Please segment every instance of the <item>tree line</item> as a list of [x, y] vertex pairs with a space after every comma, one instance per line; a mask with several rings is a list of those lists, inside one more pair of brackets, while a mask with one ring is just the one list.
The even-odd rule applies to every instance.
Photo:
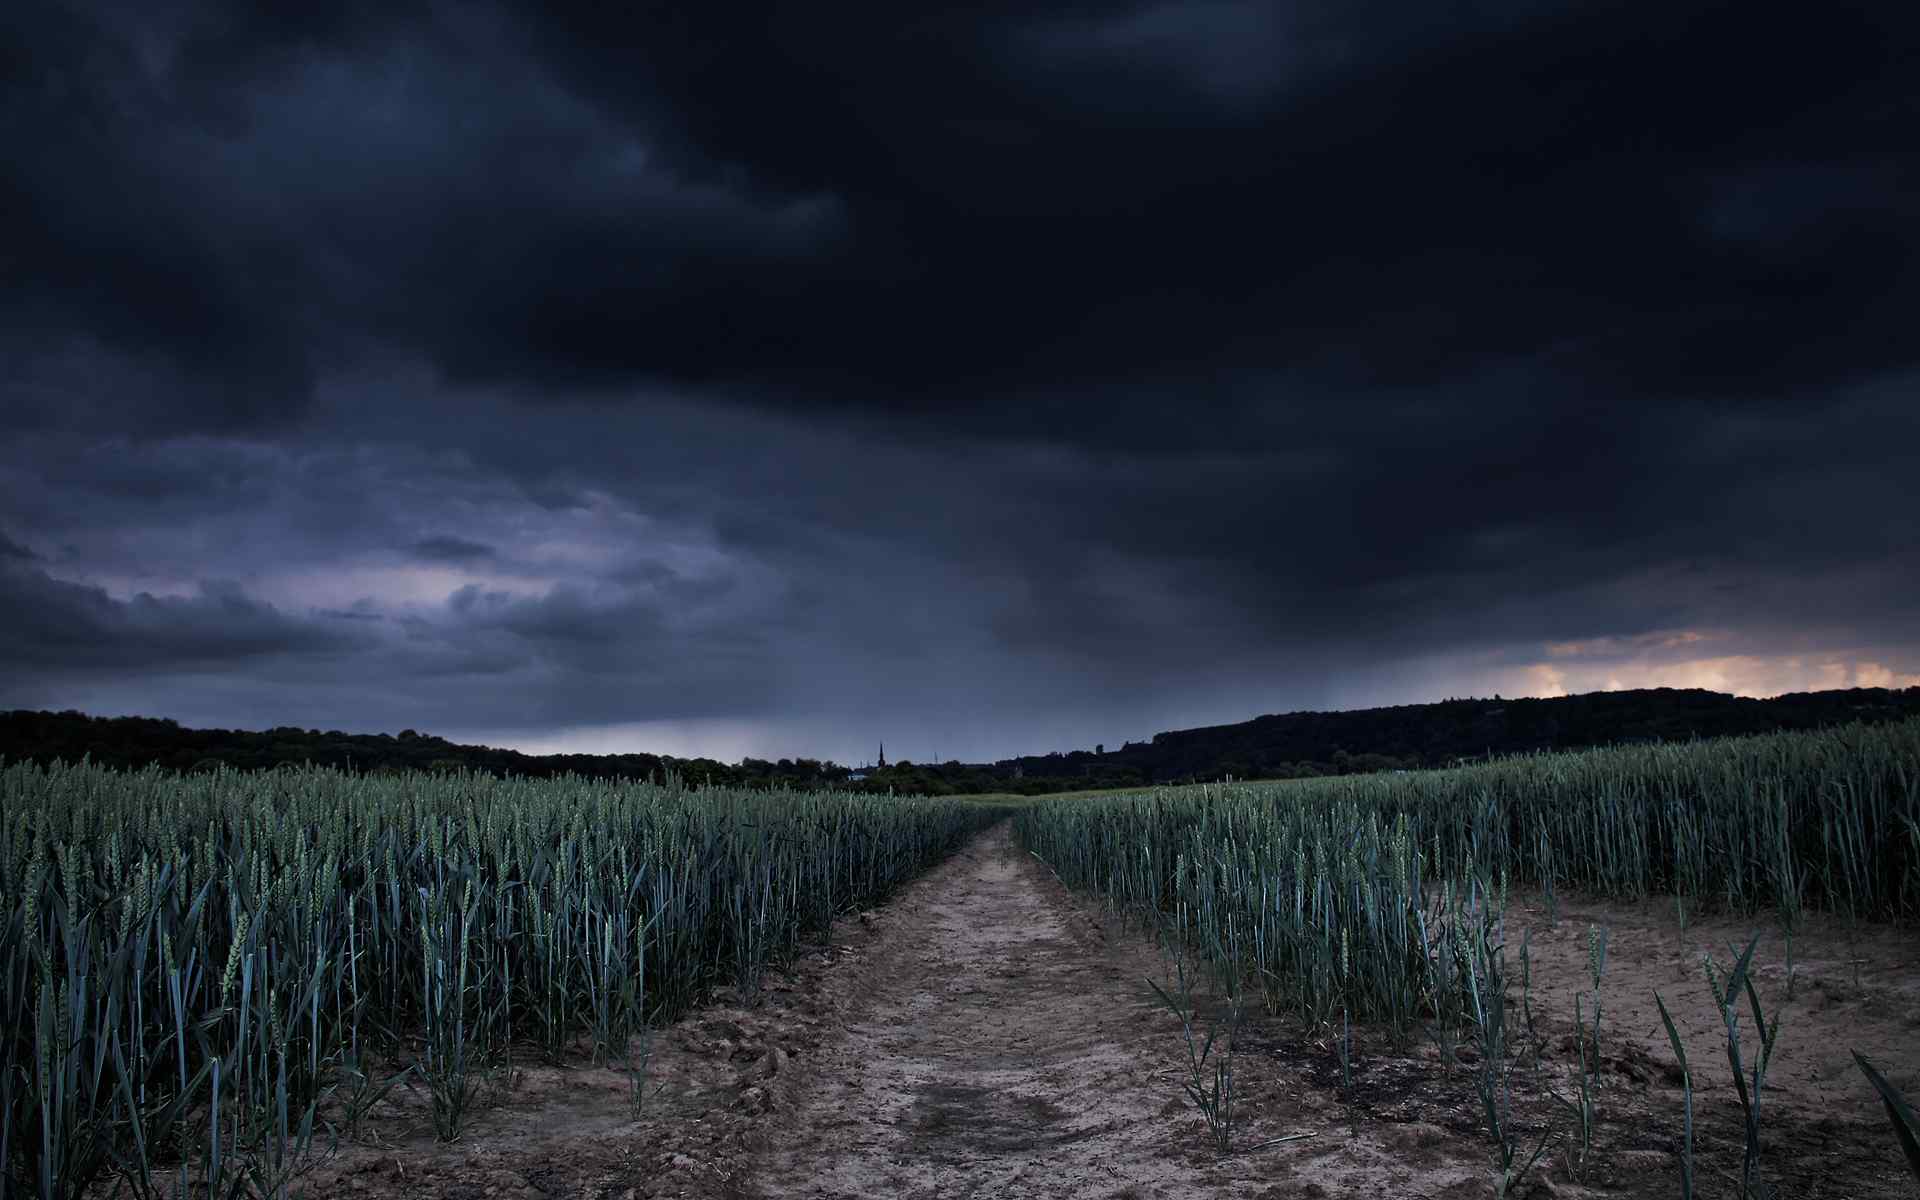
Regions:
[[1440, 767], [1519, 753], [1821, 727], [1855, 721], [1878, 722], [1920, 713], [1920, 688], [1837, 690], [1752, 699], [1703, 690], [1662, 688], [1540, 699], [1468, 699], [1340, 712], [1300, 712], [1265, 716], [1234, 724], [1160, 733], [1145, 741], [978, 763], [897, 763], [861, 770], [820, 759], [743, 759], [737, 763], [643, 753], [530, 755], [508, 749], [460, 744], [409, 729], [396, 734], [362, 734], [287, 727], [258, 731], [189, 728], [165, 718], [89, 716], [83, 712], [18, 710], [0, 713], [0, 760], [90, 761], [114, 767], [158, 766], [190, 772], [227, 767], [252, 770], [309, 763], [365, 772], [465, 770], [542, 777], [566, 774], [633, 779], [677, 778], [692, 784], [761, 788], [843, 787], [860, 791], [945, 795], [995, 793], [1038, 794], [1223, 779], [1277, 779]]

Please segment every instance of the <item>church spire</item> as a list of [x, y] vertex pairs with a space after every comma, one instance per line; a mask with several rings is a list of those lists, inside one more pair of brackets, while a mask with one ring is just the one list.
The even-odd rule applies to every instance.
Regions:
[[882, 769], [887, 766], [884, 750], [884, 742], [880, 742], [877, 767]]

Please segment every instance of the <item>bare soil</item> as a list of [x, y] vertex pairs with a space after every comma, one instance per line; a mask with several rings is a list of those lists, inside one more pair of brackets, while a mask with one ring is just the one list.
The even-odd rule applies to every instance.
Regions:
[[[1483, 1197], [1493, 1193], [1494, 1149], [1477, 1114], [1471, 1061], [1446, 1062], [1433, 1042], [1402, 1048], [1361, 1029], [1349, 1087], [1326, 1032], [1258, 1015], [1242, 1030], [1232, 1057], [1238, 1100], [1230, 1153], [1222, 1156], [1182, 1087], [1186, 1059], [1178, 1025], [1145, 982], [1167, 979], [1167, 963], [1152, 943], [1068, 892], [1000, 826], [776, 975], [754, 1005], [727, 996], [658, 1035], [645, 1108], [634, 1117], [627, 1076], [607, 1068], [518, 1065], [456, 1144], [435, 1143], [424, 1095], [399, 1091], [302, 1184], [308, 1196], [705, 1198], [1145, 1197]], [[1586, 991], [1587, 925], [1611, 930], [1602, 994], [1600, 1122], [1594, 1155], [1576, 1183], [1559, 1148], [1539, 1163], [1519, 1194], [1541, 1196], [1677, 1196], [1681, 1090], [1652, 995], [1658, 989], [1680, 1025], [1695, 1071], [1699, 1194], [1734, 1196], [1744, 1136], [1725, 1058], [1725, 1034], [1698, 961], [1710, 951], [1725, 965], [1755, 929], [1742, 921], [1696, 920], [1681, 939], [1671, 904], [1599, 905], [1563, 900], [1553, 920], [1540, 896], [1515, 895], [1508, 916], [1515, 1020], [1522, 1020], [1517, 946], [1529, 937], [1535, 1037], [1522, 1040], [1513, 1081], [1516, 1125], [1530, 1141], [1569, 1122], [1553, 1093], [1571, 1096], [1573, 994]], [[1916, 1193], [1878, 1103], [1847, 1053], [1857, 1047], [1911, 1095], [1920, 1095], [1920, 940], [1910, 931], [1813, 919], [1796, 937], [1794, 999], [1788, 1000], [1780, 934], [1770, 929], [1756, 956], [1763, 1001], [1781, 1016], [1778, 1049], [1763, 1102], [1763, 1176], [1781, 1198], [1913, 1197]], [[1756, 1042], [1743, 1010], [1742, 1039]]]

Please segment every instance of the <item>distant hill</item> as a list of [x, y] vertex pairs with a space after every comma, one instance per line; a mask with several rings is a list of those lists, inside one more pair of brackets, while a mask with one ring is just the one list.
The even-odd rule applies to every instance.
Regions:
[[285, 727], [261, 731], [187, 729], [170, 720], [17, 710], [0, 714], [0, 760], [91, 760], [114, 766], [160, 765], [186, 771], [217, 766], [264, 768], [306, 762], [368, 771], [468, 769], [539, 776], [567, 773], [637, 779], [673, 772], [691, 781], [738, 786], [848, 786], [864, 790], [946, 793], [1018, 792], [1027, 794], [1215, 779], [1270, 779], [1436, 767], [1493, 756], [1631, 742], [1654, 742], [1892, 720], [1920, 714], [1920, 688], [1835, 690], [1753, 700], [1705, 690], [1661, 688], [1597, 693], [1550, 699], [1467, 699], [1361, 710], [1270, 715], [1239, 723], [1168, 732], [1112, 750], [1057, 752], [984, 764], [903, 762], [863, 773], [823, 760], [744, 760], [736, 764], [644, 754], [535, 756], [497, 748], [463, 745], [413, 732], [370, 735]]
[[1920, 714], [1920, 688], [1833, 690], [1754, 700], [1706, 690], [1659, 688], [1595, 693], [1547, 699], [1457, 699], [1434, 703], [1334, 712], [1302, 712], [1264, 716], [1240, 723], [1168, 732], [1106, 752], [1024, 757], [996, 765], [1028, 776], [1059, 777], [1082, 773], [1110, 781], [1096, 786], [1222, 778], [1279, 778], [1444, 766], [1485, 757], [1633, 742], [1653, 742], [1822, 727], [1854, 721], [1887, 721]]
[[406, 729], [399, 734], [356, 734], [286, 726], [262, 731], [186, 728], [171, 720], [140, 717], [101, 718], [74, 711], [55, 712], [17, 710], [0, 713], [0, 757], [8, 761], [78, 761], [83, 755], [100, 764], [123, 767], [154, 765], [189, 771], [228, 766], [254, 770], [304, 762], [370, 772], [408, 770], [473, 770], [540, 777], [568, 774], [642, 780], [672, 772], [693, 783], [811, 787], [844, 781], [848, 769], [804, 759], [773, 763], [750, 760], [734, 766], [707, 759], [681, 759], [644, 753], [609, 755], [565, 754], [536, 756], [505, 749], [459, 744]]

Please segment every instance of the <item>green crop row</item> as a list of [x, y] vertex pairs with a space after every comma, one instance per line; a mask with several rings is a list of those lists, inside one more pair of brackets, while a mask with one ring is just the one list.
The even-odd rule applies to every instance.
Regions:
[[565, 779], [533, 781], [468, 775], [372, 777], [319, 769], [201, 775], [11, 764], [0, 773], [0, 1194], [56, 1200], [96, 1188], [140, 1196], [284, 1195], [320, 1120], [356, 1120], [400, 1073], [427, 1086], [439, 1135], [456, 1137], [480, 1085], [513, 1053], [632, 1064], [647, 1026], [673, 1017], [722, 984], [752, 1000], [764, 971], [847, 910], [869, 905], [1002, 814], [982, 805], [831, 793], [766, 793]]
[[[1403, 1046], [1418, 1034], [1434, 1038], [1448, 1063], [1463, 1040], [1472, 1045], [1482, 1114], [1500, 1150], [1497, 1193], [1508, 1194], [1550, 1145], [1544, 1137], [1528, 1149], [1513, 1127], [1509, 1082], [1516, 1042], [1534, 1035], [1524, 940], [1519, 948], [1520, 1006], [1513, 1013], [1504, 913], [1510, 884], [1537, 884], [1553, 906], [1556, 887], [1627, 900], [1672, 893], [1682, 912], [1702, 904], [1744, 913], [1772, 911], [1791, 937], [1804, 909], [1819, 908], [1855, 919], [1909, 920], [1920, 915], [1920, 720], [1898, 724], [1532, 756], [1443, 771], [1163, 789], [1152, 794], [1043, 801], [1016, 814], [1015, 833], [1067, 883], [1150, 925], [1166, 945], [1204, 960], [1236, 1014], [1245, 995], [1330, 1032], [1347, 1076], [1350, 1021], [1372, 1022]], [[1728, 979], [1716, 981], [1736, 1074], [1741, 1060], [1736, 1003], [1747, 994], [1758, 1030], [1743, 1186], [1756, 1178], [1759, 1096], [1773, 1038], [1746, 974], [1752, 946]], [[1579, 1171], [1594, 1123], [1587, 1050], [1599, 1037], [1606, 931], [1590, 928], [1591, 1020], [1576, 1006], [1583, 1068], [1568, 1172]], [[1226, 1122], [1208, 1117], [1224, 1147]]]
[[1822, 909], [1866, 920], [1920, 917], [1920, 719], [1897, 724], [1528, 756], [1459, 769], [1165, 789], [1146, 795], [1042, 803], [1019, 817], [1019, 834], [1070, 883], [1129, 904], [1168, 910], [1182, 889], [1181, 857], [1200, 871], [1226, 869], [1228, 890], [1379, 885], [1386, 881], [1500, 879], [1627, 899], [1670, 894], [1733, 911]]

